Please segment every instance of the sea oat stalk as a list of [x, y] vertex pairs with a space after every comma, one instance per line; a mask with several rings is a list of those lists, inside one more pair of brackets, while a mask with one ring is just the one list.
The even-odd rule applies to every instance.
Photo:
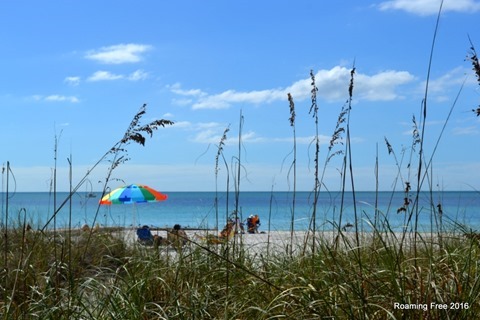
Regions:
[[296, 154], [296, 139], [295, 116], [296, 118], [295, 110], [295, 106], [294, 101], [292, 95], [289, 93], [287, 94], [289, 103], [290, 115], [289, 121], [291, 126], [293, 130], [293, 160], [292, 164], [293, 170], [293, 191], [292, 206], [291, 213], [290, 236], [290, 255], [294, 254], [293, 253], [293, 245], [294, 225], [295, 217], [296, 195], [296, 171], [297, 167]]
[[316, 239], [315, 235], [316, 233], [316, 219], [318, 199], [320, 190], [319, 169], [319, 154], [320, 150], [319, 127], [318, 107], [317, 100], [317, 95], [318, 89], [316, 85], [315, 76], [312, 69], [310, 72], [311, 84], [312, 87], [311, 92], [311, 106], [309, 112], [315, 120], [315, 136], [314, 140], [315, 144], [315, 156], [314, 161], [315, 165], [314, 180], [314, 190], [313, 209], [310, 223], [312, 235], [312, 245], [311, 249], [313, 254], [315, 253], [315, 249]]

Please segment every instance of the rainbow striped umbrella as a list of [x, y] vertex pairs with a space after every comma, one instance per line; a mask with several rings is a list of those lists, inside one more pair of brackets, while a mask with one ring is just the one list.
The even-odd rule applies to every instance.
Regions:
[[145, 185], [130, 184], [131, 185], [120, 187], [115, 189], [108, 194], [103, 197], [100, 201], [100, 205], [122, 204], [126, 204], [141, 203], [163, 201], [167, 199], [167, 195], [159, 192]]

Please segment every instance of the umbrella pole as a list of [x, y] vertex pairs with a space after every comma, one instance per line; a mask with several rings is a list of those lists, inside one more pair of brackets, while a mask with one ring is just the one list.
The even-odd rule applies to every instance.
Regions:
[[137, 227], [136, 222], [136, 204], [137, 203], [133, 202], [132, 212], [133, 224], [133, 228], [135, 229]]

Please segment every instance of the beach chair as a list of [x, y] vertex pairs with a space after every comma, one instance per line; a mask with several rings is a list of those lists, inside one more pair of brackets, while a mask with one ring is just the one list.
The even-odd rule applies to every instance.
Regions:
[[137, 229], [136, 233], [138, 238], [137, 240], [138, 242], [139, 243], [143, 245], [153, 245], [154, 243], [154, 238], [148, 226], [144, 226], [141, 228]]
[[228, 221], [226, 225], [223, 230], [222, 230], [218, 236], [216, 235], [208, 234], [207, 236], [203, 236], [195, 235], [197, 238], [209, 244], [223, 244], [225, 243], [234, 237], [235, 233], [235, 223], [232, 221]]
[[236, 223], [232, 221], [228, 221], [226, 225], [222, 231], [221, 230], [220, 235], [219, 237], [224, 240], [230, 240], [235, 235]]

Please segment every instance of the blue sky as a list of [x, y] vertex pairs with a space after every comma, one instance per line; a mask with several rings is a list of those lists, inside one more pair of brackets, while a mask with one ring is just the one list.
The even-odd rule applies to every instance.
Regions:
[[[217, 182], [220, 190], [226, 189], [227, 171], [235, 171], [238, 146], [240, 111], [243, 117], [240, 190], [290, 190], [293, 177], [288, 171], [292, 161], [293, 131], [289, 124], [287, 93], [293, 94], [296, 110], [297, 166], [297, 190], [312, 190], [314, 183], [314, 151], [315, 123], [310, 113], [310, 69], [314, 72], [318, 89], [320, 160], [322, 169], [340, 111], [348, 97], [349, 73], [354, 64], [356, 68], [350, 124], [354, 178], [357, 190], [375, 190], [375, 163], [378, 149], [380, 190], [392, 190], [397, 179], [397, 189], [402, 189], [402, 179], [415, 185], [418, 147], [410, 160], [412, 140], [412, 116], [421, 125], [420, 109], [425, 90], [429, 57], [440, 0], [353, 1], [181, 1], [2, 1], [0, 5], [0, 65], [1, 69], [0, 104], [0, 161], [11, 165], [17, 191], [49, 191], [54, 163], [55, 136], [58, 140], [57, 183], [59, 190], [68, 190], [68, 158], [72, 158], [74, 182], [79, 180], [94, 163], [120, 139], [133, 116], [144, 103], [148, 104], [144, 122], [165, 118], [175, 122], [174, 126], [159, 129], [144, 147], [133, 145], [127, 147], [130, 160], [114, 170], [112, 188], [125, 183], [143, 183], [164, 191], [215, 190], [215, 159], [218, 144], [225, 128], [230, 127], [223, 153], [228, 166], [221, 164]], [[433, 157], [431, 179], [434, 190], [470, 190], [480, 188], [479, 119], [470, 111], [479, 105], [480, 89], [466, 57], [470, 47], [468, 36], [480, 51], [479, 17], [480, 0], [445, 0], [433, 56], [429, 86], [424, 137], [425, 157], [429, 159], [457, 95], [461, 92]], [[324, 185], [331, 190], [339, 190], [342, 155], [330, 160], [325, 172]], [[89, 177], [94, 189], [99, 189], [109, 164], [106, 160]], [[401, 168], [399, 177], [395, 157], [386, 149], [385, 136], [391, 144]]]

